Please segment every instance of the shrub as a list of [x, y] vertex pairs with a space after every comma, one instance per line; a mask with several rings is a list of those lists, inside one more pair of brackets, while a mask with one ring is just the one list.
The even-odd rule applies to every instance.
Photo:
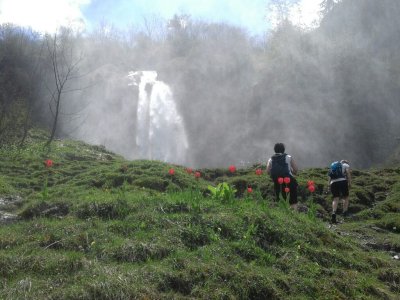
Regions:
[[50, 203], [46, 202], [36, 202], [29, 205], [24, 209], [22, 211], [19, 216], [24, 219], [31, 219], [35, 217], [57, 217], [69, 215], [70, 207], [69, 203], [63, 202]]
[[130, 208], [126, 200], [122, 199], [113, 200], [102, 202], [95, 202], [85, 203], [79, 206], [76, 212], [77, 217], [84, 219], [91, 217], [99, 217], [103, 219], [121, 219], [127, 216], [130, 212]]
[[144, 177], [137, 179], [132, 182], [133, 185], [144, 188], [152, 189], [158, 191], [165, 192], [167, 188], [168, 184], [168, 181], [163, 179], [159, 177], [155, 177], [149, 176], [148, 177]]
[[202, 226], [196, 225], [188, 227], [182, 230], [180, 236], [182, 241], [185, 246], [192, 250], [196, 249], [197, 247], [202, 246], [209, 244], [211, 240], [208, 234], [206, 229]]

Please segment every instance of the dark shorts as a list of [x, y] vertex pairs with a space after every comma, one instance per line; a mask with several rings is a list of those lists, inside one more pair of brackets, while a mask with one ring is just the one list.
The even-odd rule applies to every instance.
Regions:
[[347, 180], [343, 180], [341, 181], [340, 181], [332, 183], [330, 188], [331, 190], [331, 192], [334, 198], [339, 197], [346, 197], [349, 195], [349, 191], [348, 184]]

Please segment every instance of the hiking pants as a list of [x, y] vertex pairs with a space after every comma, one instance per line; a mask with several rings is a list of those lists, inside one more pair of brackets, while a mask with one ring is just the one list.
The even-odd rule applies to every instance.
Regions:
[[284, 184], [286, 183], [280, 184], [278, 182], [276, 178], [274, 181], [274, 188], [276, 197], [276, 201], [279, 201], [280, 197], [280, 193], [286, 201], [287, 195], [288, 194], [284, 191], [287, 186], [290, 190], [289, 195], [289, 202], [291, 205], [297, 203], [297, 188], [298, 184], [296, 180], [293, 176], [290, 176], [290, 180], [291, 179], [289, 184]]

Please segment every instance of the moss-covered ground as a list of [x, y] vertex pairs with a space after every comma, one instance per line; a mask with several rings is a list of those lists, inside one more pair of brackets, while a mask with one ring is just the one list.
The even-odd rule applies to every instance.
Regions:
[[[350, 197], [351, 217], [344, 219], [339, 215], [340, 224], [333, 226], [329, 224], [331, 196], [326, 193], [326, 169], [305, 169], [298, 175], [300, 211], [292, 211], [284, 202], [274, 203], [271, 182], [265, 174], [257, 175], [255, 170], [260, 167], [265, 172], [265, 166], [256, 165], [230, 173], [228, 169], [202, 169], [200, 178], [188, 173], [185, 167], [153, 161], [128, 161], [100, 147], [69, 140], [53, 141], [51, 153], [44, 155], [42, 133], [32, 132], [27, 146], [20, 148], [5, 146], [0, 150], [0, 299], [400, 299], [400, 264], [397, 258], [400, 251], [400, 168], [395, 166], [385, 169], [353, 170], [354, 179]], [[206, 186], [226, 182], [236, 189], [235, 197], [230, 199], [214, 199]], [[307, 188], [307, 180], [315, 180], [316, 192], [310, 193]], [[50, 168], [43, 165], [47, 158], [55, 163]], [[176, 172], [172, 175], [168, 173], [171, 167]], [[252, 187], [253, 193], [247, 192], [247, 187]]]

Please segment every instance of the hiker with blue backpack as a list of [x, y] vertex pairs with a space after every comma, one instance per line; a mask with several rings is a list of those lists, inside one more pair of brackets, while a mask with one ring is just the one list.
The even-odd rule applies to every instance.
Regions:
[[333, 224], [337, 224], [336, 213], [337, 209], [339, 200], [342, 199], [343, 201], [343, 216], [347, 218], [348, 214], [349, 198], [348, 200], [349, 193], [349, 189], [351, 185], [351, 170], [348, 160], [334, 161], [330, 166], [328, 174], [328, 189], [330, 188], [333, 197], [332, 206], [332, 212], [331, 221]]
[[267, 172], [271, 177], [274, 183], [274, 189], [277, 201], [279, 201], [281, 194], [284, 199], [287, 199], [287, 194], [289, 194], [289, 203], [294, 210], [297, 206], [297, 188], [298, 184], [294, 176], [298, 173], [298, 168], [291, 155], [285, 154], [285, 145], [282, 143], [276, 143], [274, 147], [275, 154], [268, 160], [267, 167]]

